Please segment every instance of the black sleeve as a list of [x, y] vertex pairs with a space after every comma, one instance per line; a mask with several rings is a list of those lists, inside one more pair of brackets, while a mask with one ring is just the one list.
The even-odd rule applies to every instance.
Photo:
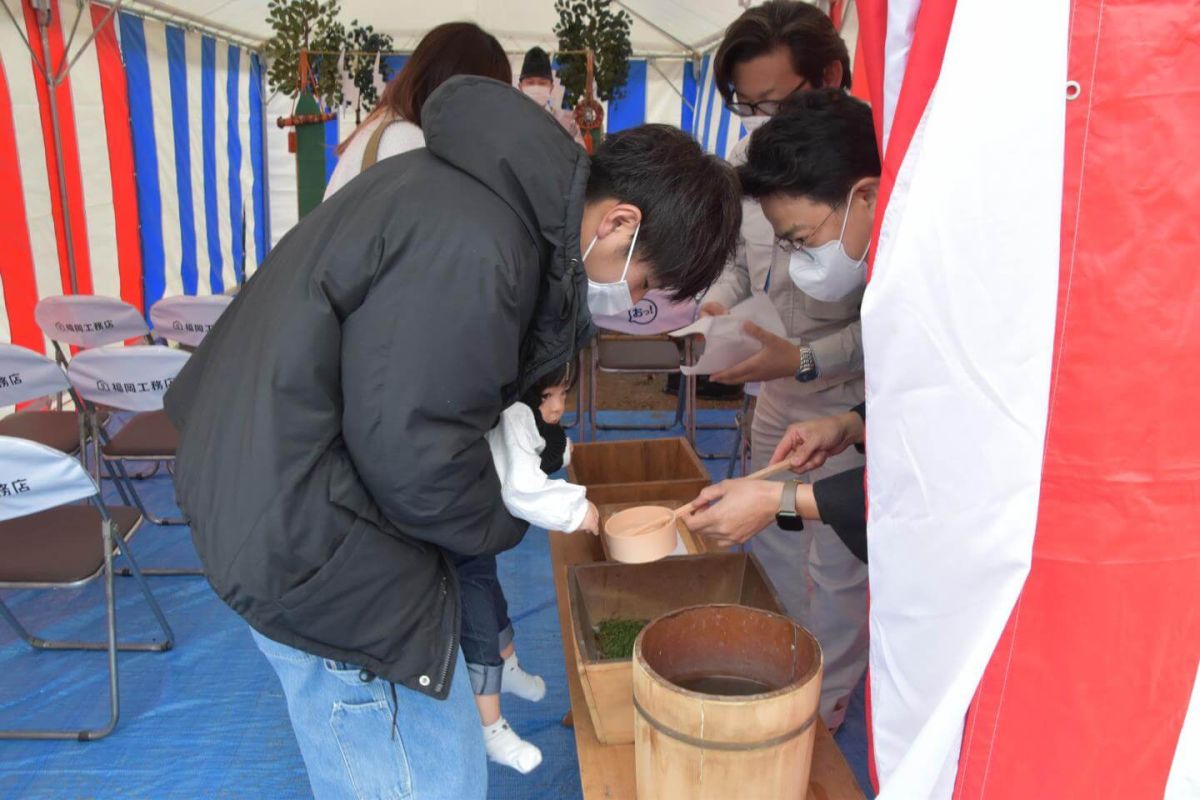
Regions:
[[518, 376], [522, 309], [527, 293], [536, 298], [536, 286], [522, 286], [514, 270], [464, 248], [444, 248], [443, 260], [433, 255], [417, 269], [395, 267], [380, 278], [367, 302], [343, 325], [343, 430], [347, 447], [365, 486], [387, 517], [401, 532], [461, 555], [494, 554], [519, 544], [529, 524], [510, 516], [502, 500], [499, 480], [485, 435], [500, 419], [504, 386], [513, 384]]
[[[852, 412], [860, 416], [864, 423], [866, 422], [866, 406], [865, 401], [851, 409]], [[853, 445], [858, 453], [865, 453], [865, 445], [860, 443]]]
[[868, 562], [866, 527], [865, 467], [857, 467], [817, 481], [813, 484], [814, 497], [821, 520], [831, 527], [855, 557], [864, 563]]

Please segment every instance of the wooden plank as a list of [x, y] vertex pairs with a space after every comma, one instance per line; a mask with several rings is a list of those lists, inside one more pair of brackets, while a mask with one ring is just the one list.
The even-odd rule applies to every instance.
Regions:
[[[571, 632], [566, 576], [567, 567], [574, 564], [591, 563], [603, 557], [595, 537], [550, 532], [549, 536], [553, 574], [557, 597], [557, 604], [581, 779], [584, 800], [635, 800], [634, 745], [604, 745], [596, 738], [578, 672], [578, 659]], [[808, 800], [863, 800], [863, 795], [851, 770], [824, 725], [818, 722]]]

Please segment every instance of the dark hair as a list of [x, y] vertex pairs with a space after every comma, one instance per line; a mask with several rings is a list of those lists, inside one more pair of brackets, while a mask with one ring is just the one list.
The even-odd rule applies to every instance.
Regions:
[[882, 172], [870, 107], [839, 89], [821, 89], [798, 93], [784, 103], [779, 112], [751, 137], [745, 164], [737, 169], [744, 194], [755, 199], [775, 194], [802, 196], [835, 206], [843, 202], [854, 183], [865, 177], [878, 177]]
[[339, 156], [363, 126], [386, 111], [419, 127], [421, 123], [421, 111], [428, 97], [444, 82], [455, 75], [477, 75], [512, 84], [511, 64], [497, 39], [471, 22], [454, 22], [440, 25], [432, 29], [423, 37], [402, 69], [389, 81], [377, 106], [362, 124], [336, 149]]
[[542, 417], [540, 408], [544, 391], [555, 387], [564, 386], [568, 392], [577, 385], [580, 371], [575, 368], [577, 360], [571, 359], [538, 380], [525, 394], [520, 400], [533, 412], [536, 427], [545, 444], [540, 460], [540, 467], [547, 474], [553, 474], [562, 468], [566, 444], [565, 430], [560, 423], [548, 423]]
[[542, 393], [549, 389], [562, 386], [569, 392], [577, 385], [580, 371], [577, 367], [576, 359], [572, 359], [543, 376], [530, 387], [525, 396], [525, 400], [532, 401], [531, 405], [540, 405]]
[[553, 81], [553, 74], [551, 60], [545, 50], [535, 46], [525, 53], [519, 79], [524, 80], [528, 78], [541, 78]]
[[648, 124], [622, 131], [606, 138], [592, 158], [586, 196], [588, 202], [609, 198], [636, 206], [643, 214], [636, 248], [662, 289], [669, 291], [673, 300], [685, 300], [701, 294], [717, 279], [734, 250], [741, 224], [741, 199], [736, 177], [729, 165], [716, 156], [708, 154], [688, 135], [672, 125]]
[[831, 63], [838, 62], [842, 65], [842, 89], [851, 87], [851, 65], [846, 45], [828, 15], [812, 4], [793, 0], [772, 0], [764, 4], [748, 9], [728, 27], [714, 60], [714, 78], [718, 89], [727, 103], [732, 101], [733, 92], [732, 77], [735, 65], [765, 55], [780, 46], [790, 49], [793, 71], [814, 88], [824, 86], [824, 72]]

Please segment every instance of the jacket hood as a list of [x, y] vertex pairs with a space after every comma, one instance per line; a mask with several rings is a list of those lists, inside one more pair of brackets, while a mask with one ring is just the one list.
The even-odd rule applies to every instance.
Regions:
[[[542, 308], [530, 330], [535, 337], [545, 325], [573, 325], [575, 335], [567, 339], [578, 350], [593, 334], [586, 302], [586, 280], [579, 239], [590, 163], [586, 153], [550, 114], [508, 84], [477, 76], [457, 76], [448, 80], [431, 95], [422, 110], [422, 123], [428, 151], [476, 179], [500, 197], [515, 212], [537, 244], [543, 265]], [[555, 352], [528, 365], [520, 392], [562, 361]]]

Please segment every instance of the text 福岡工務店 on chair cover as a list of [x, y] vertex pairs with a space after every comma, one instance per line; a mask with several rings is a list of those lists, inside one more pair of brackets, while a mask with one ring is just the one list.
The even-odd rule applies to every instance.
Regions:
[[177, 343], [183, 348], [190, 351], [199, 346], [204, 338], [234, 299], [229, 295], [216, 295], [194, 296], [185, 295], [162, 298], [150, 308], [150, 318], [153, 325], [153, 336]]
[[[42, 298], [35, 308], [35, 319], [43, 334], [51, 341], [57, 362], [63, 367], [67, 366], [72, 349], [83, 350], [113, 345], [136, 340], [152, 343], [148, 326], [140, 311], [132, 305], [120, 299], [101, 295], [65, 295]], [[107, 441], [107, 413], [99, 415], [98, 431], [102, 441]], [[116, 481], [125, 502], [129, 502], [119, 481]], [[62, 394], [59, 394], [58, 410], [63, 410]]]
[[66, 295], [42, 298], [35, 308], [35, 319], [40, 329], [52, 342], [60, 364], [66, 366], [69, 360], [64, 345], [85, 350], [121, 343], [129, 340], [142, 339], [151, 344], [149, 327], [137, 308], [119, 299], [98, 295]]
[[[106, 651], [109, 659], [110, 720], [104, 727], [65, 730], [13, 729], [0, 730], [0, 739], [59, 739], [94, 740], [110, 734], [119, 719], [118, 650], [161, 652], [173, 647], [173, 632], [137, 565], [129, 541], [143, 520], [136, 510], [125, 506], [108, 507], [101, 498], [97, 484], [78, 461], [60, 451], [23, 439], [0, 436], [0, 571], [0, 589], [34, 589], [75, 588], [102, 575], [104, 581], [107, 637], [105, 642], [47, 640], [29, 633], [0, 599], [0, 616], [32, 647], [38, 650], [79, 650]], [[165, 638], [158, 642], [118, 642], [116, 631], [116, 608], [112, 566], [114, 550], [118, 548], [129, 562], [132, 573]]]
[[[159, 525], [185, 525], [187, 520], [159, 518], [148, 511], [126, 469], [126, 462], [145, 461], [171, 463], [175, 458], [178, 441], [178, 432], [163, 411], [163, 396], [188, 359], [188, 353], [162, 346], [152, 345], [133, 347], [106, 347], [81, 352], [70, 363], [67, 372], [70, 382], [87, 407], [88, 423], [94, 426], [97, 406], [136, 413], [99, 448], [99, 458], [115, 467], [119, 481], [123, 484], [134, 504], [147, 519]], [[143, 572], [148, 575], [203, 575], [202, 571], [194, 568], [148, 568]]]
[[[80, 403], [75, 395], [61, 366], [55, 361], [30, 349], [7, 343], [0, 343], [0, 408], [48, 400], [56, 396], [70, 395], [74, 401], [70, 409], [47, 402], [44, 407], [17, 411], [0, 419], [0, 434], [34, 441], [72, 455], [78, 455], [86, 463], [86, 444], [89, 434]], [[117, 486], [125, 503], [130, 502], [119, 481]], [[106, 415], [100, 414], [101, 432]], [[116, 475], [109, 466], [109, 478]]]

